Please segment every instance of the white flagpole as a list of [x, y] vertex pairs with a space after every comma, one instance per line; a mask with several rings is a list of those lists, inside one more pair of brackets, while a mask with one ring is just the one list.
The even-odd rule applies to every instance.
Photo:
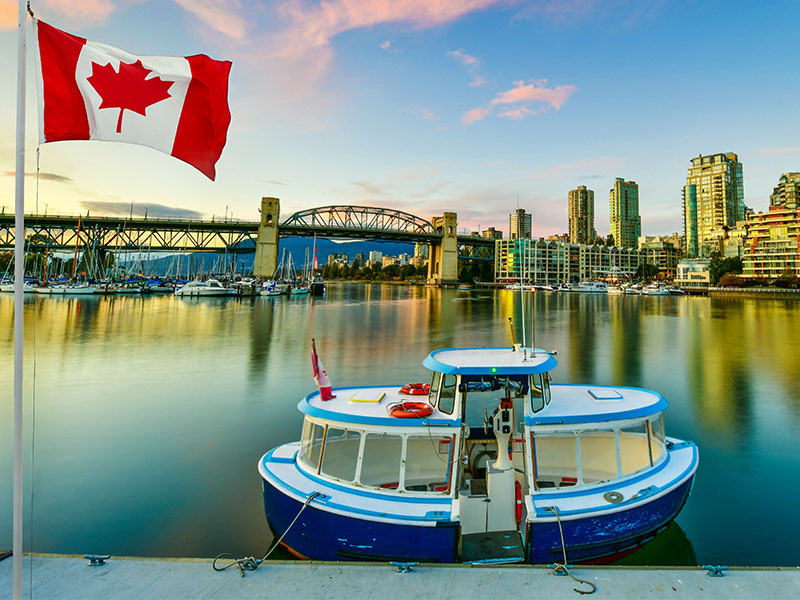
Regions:
[[25, 236], [24, 221], [25, 134], [26, 74], [26, 40], [27, 4], [26, 0], [20, 0], [18, 11], [18, 60], [15, 189], [15, 291], [14, 314], [14, 435], [13, 504], [13, 575], [12, 596], [14, 600], [22, 600], [22, 532], [23, 510], [22, 495], [23, 479], [23, 342], [24, 329], [23, 325], [24, 247]]

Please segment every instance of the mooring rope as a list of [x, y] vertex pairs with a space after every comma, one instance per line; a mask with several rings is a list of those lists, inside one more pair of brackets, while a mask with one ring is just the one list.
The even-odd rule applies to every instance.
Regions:
[[563, 573], [570, 576], [574, 581], [591, 586], [591, 590], [582, 590], [575, 588], [573, 588], [575, 592], [584, 595], [588, 595], [594, 593], [596, 590], [596, 586], [591, 582], [577, 578], [569, 570], [562, 525], [559, 516], [557, 507], [552, 506], [550, 507], [545, 507], [545, 510], [553, 512], [555, 514], [560, 534], [563, 557], [563, 564], [558, 563], [554, 563], [553, 574]]
[[[305, 501], [297, 514], [284, 532], [261, 559], [256, 559], [254, 556], [239, 558], [230, 553], [222, 553], [213, 558], [212, 567], [215, 571], [223, 571], [236, 565], [240, 571], [240, 574], [243, 578], [245, 570], [256, 570], [261, 563], [266, 560], [279, 545], [311, 501], [322, 494], [319, 492], [313, 492]], [[221, 567], [217, 567], [217, 561], [223, 558], [231, 558], [231, 562]]]

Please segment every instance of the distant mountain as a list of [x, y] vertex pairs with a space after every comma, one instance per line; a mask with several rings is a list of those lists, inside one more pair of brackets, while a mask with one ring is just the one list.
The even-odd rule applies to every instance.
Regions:
[[[415, 244], [396, 242], [362, 241], [335, 241], [319, 238], [315, 241], [319, 266], [325, 265], [330, 254], [346, 254], [351, 262], [358, 253], [363, 253], [368, 258], [370, 251], [380, 251], [384, 255], [395, 256], [405, 253], [413, 255]], [[147, 267], [147, 271], [159, 275], [194, 273], [201, 270], [207, 272], [214, 270], [224, 271], [225, 252], [194, 252], [181, 256], [174, 254], [149, 261], [153, 268]], [[312, 238], [298, 237], [279, 238], [278, 249], [278, 261], [285, 250], [291, 254], [294, 264], [301, 269], [307, 252], [311, 255], [314, 242]], [[247, 253], [227, 253], [228, 263], [235, 259], [237, 272], [247, 272], [252, 269], [254, 260], [254, 251]], [[117, 262], [121, 265], [132, 265], [137, 263], [137, 259], [117, 256]], [[253, 243], [248, 241], [238, 245], [239, 250], [248, 246], [255, 248]]]

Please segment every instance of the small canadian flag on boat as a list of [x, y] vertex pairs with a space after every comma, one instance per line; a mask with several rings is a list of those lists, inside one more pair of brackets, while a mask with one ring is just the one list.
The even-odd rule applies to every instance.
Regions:
[[327, 374], [317, 353], [314, 340], [313, 338], [311, 347], [312, 353], [312, 366], [315, 380], [319, 389], [321, 398], [324, 401], [328, 401], [336, 397], [332, 393], [332, 387]]
[[34, 18], [34, 35], [38, 58], [40, 143], [68, 140], [98, 140], [124, 142], [147, 146], [171, 155], [195, 167], [212, 180], [216, 177], [215, 167], [224, 147], [231, 117], [227, 97], [231, 61], [218, 61], [203, 55], [183, 57], [139, 56], [105, 44], [89, 41], [55, 28]]

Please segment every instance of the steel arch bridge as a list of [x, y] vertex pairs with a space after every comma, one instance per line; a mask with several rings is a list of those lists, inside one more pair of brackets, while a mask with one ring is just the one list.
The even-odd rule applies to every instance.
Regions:
[[289, 216], [281, 223], [280, 227], [324, 229], [333, 232], [388, 232], [413, 234], [425, 236], [439, 236], [440, 234], [431, 222], [409, 213], [394, 209], [359, 206], [324, 206], [297, 212]]

